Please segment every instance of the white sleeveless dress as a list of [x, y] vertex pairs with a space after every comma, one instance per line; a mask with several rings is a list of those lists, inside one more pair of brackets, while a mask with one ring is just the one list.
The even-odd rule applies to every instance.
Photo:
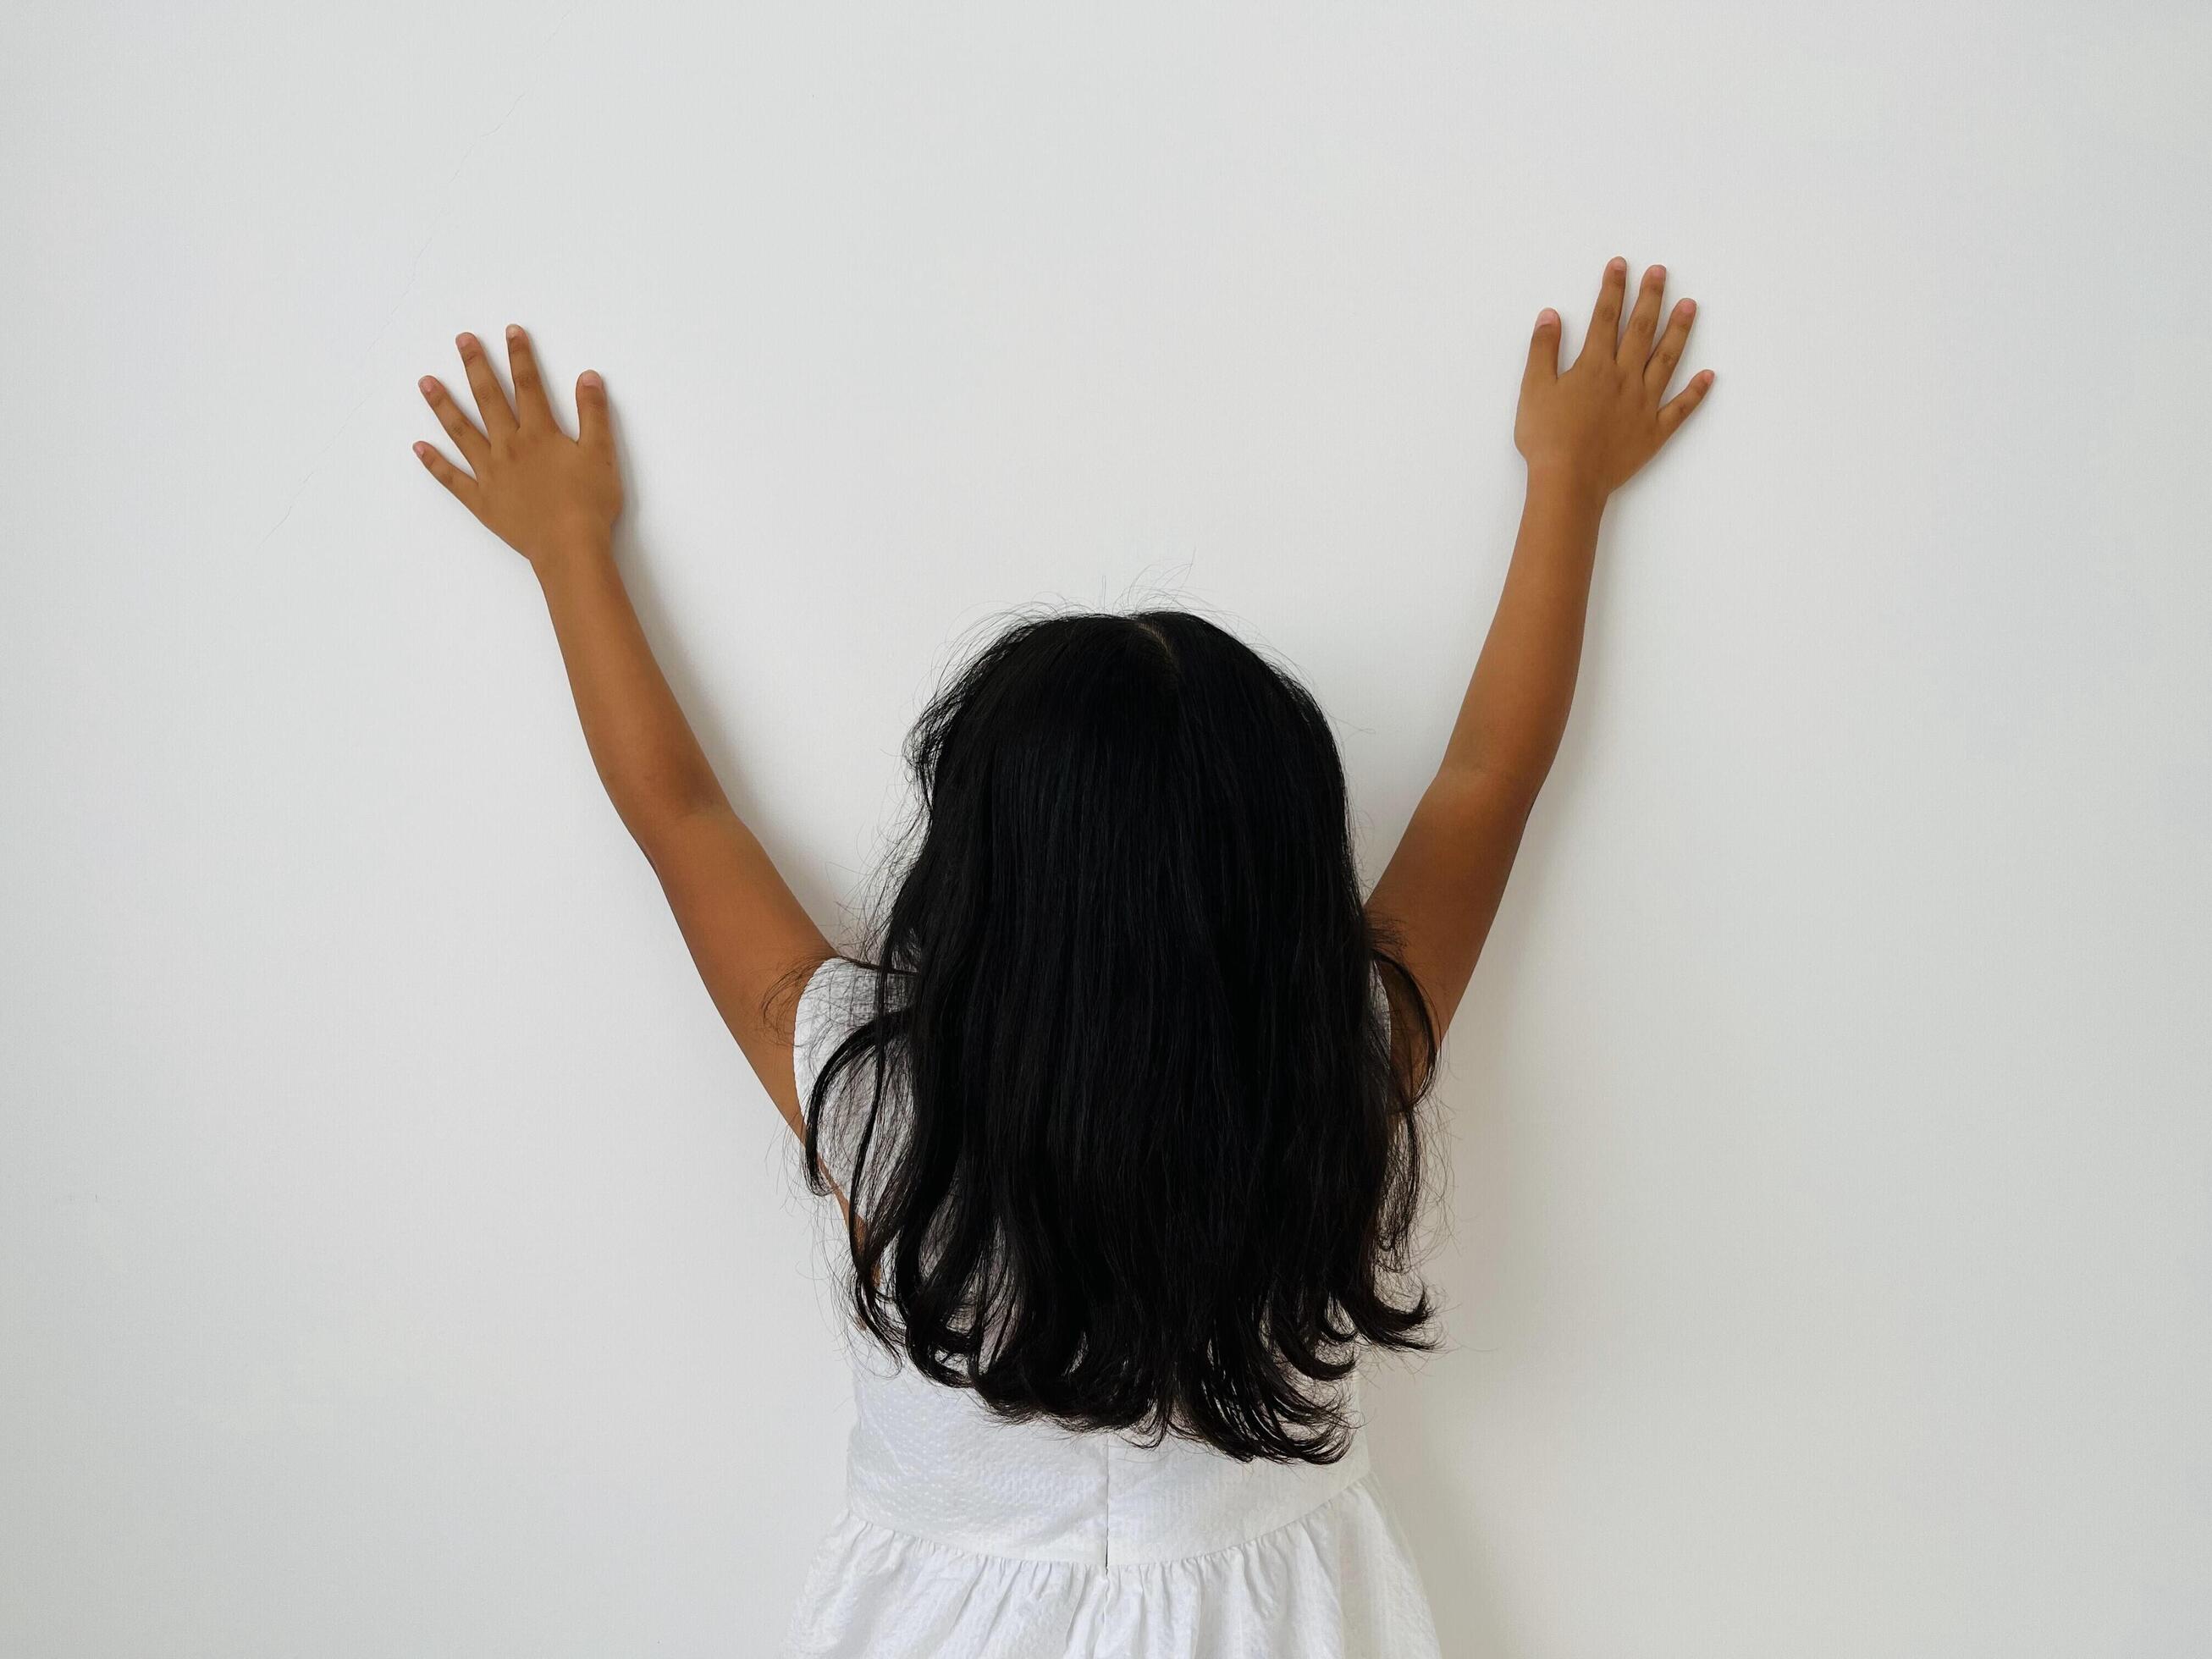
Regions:
[[[933, 1384], [854, 1328], [848, 1335], [857, 1416], [849, 1442], [846, 1503], [811, 1562], [781, 1652], [792, 1659], [1437, 1659], [1437, 1644], [1424, 1589], [1357, 1431], [1345, 1456], [1334, 1464], [1238, 1462], [1208, 1447], [1173, 1437], [1150, 1449], [1118, 1433], [1075, 1433], [1042, 1419], [1020, 1425], [994, 1418], [969, 1391]], [[838, 957], [817, 969], [799, 1000], [794, 1073], [803, 1102], [836, 1042], [866, 1014], [872, 976]], [[1357, 1422], [1357, 1376], [1347, 1396]]]

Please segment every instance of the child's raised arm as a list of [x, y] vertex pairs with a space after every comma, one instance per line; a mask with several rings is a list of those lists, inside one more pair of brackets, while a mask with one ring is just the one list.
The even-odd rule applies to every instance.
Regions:
[[787, 1014], [803, 978], [793, 975], [833, 955], [831, 947], [726, 799], [646, 641], [611, 554], [611, 532], [624, 503], [602, 382], [587, 370], [576, 385], [580, 437], [570, 440], [556, 418], [524, 331], [510, 326], [507, 341], [515, 398], [511, 407], [481, 343], [465, 332], [457, 342], [483, 424], [480, 431], [434, 377], [423, 377], [422, 390], [470, 467], [465, 473], [429, 443], [414, 446], [427, 467], [482, 523], [526, 558], [541, 585], [592, 761], [617, 811], [653, 868], [712, 999], [781, 1114], [803, 1135]]
[[1528, 465], [1527, 499], [1500, 600], [1437, 773], [1369, 898], [1369, 914], [1398, 930], [1407, 965], [1430, 1004], [1439, 1036], [1449, 1025], [1499, 904], [1528, 817], [1551, 767], [1567, 720], [1578, 666], [1599, 522], [1608, 495], [1644, 465], [1701, 401], [1714, 376], [1701, 370], [1672, 401], [1664, 396], [1689, 334], [1695, 305], [1684, 299], [1657, 336], [1665, 269], [1647, 270], [1625, 333], [1620, 329], [1627, 261], [1609, 263], [1580, 356], [1564, 374], [1559, 369], [1560, 319], [1548, 308], [1539, 315], [1521, 390], [1514, 439]]

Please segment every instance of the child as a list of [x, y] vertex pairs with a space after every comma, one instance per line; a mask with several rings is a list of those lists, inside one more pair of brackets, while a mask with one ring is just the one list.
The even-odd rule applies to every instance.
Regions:
[[836, 955], [728, 803], [648, 649], [609, 550], [623, 499], [599, 375], [579, 378], [579, 439], [560, 429], [523, 331], [507, 330], [513, 404], [472, 337], [458, 340], [482, 428], [430, 378], [422, 388], [471, 471], [417, 444], [428, 471], [530, 563], [543, 588], [591, 754], [617, 812], [654, 869], [717, 1008], [802, 1146], [809, 1185], [838, 1198], [851, 1264], [856, 1404], [845, 1509], [814, 1559], [784, 1651], [817, 1656], [1434, 1656], [1437, 1644], [1419, 1580], [1366, 1461], [1353, 1367], [1358, 1346], [1430, 1347], [1428, 1292], [1404, 1281], [1423, 1184], [1421, 1103], [1569, 713], [1601, 508], [1702, 401], [1710, 371], [1665, 400], [1694, 309], [1684, 300], [1659, 331], [1664, 268], [1650, 267], [1622, 332], [1626, 261], [1608, 264], [1582, 353], [1562, 374], [1557, 314], [1539, 314], [1515, 419], [1528, 495], [1501, 599], [1437, 771], [1370, 896], [1359, 899], [1341, 768], [1325, 717], [1296, 681], [1209, 622], [1178, 611], [1030, 618], [1004, 631], [927, 708], [908, 744], [927, 826], [866, 960]]

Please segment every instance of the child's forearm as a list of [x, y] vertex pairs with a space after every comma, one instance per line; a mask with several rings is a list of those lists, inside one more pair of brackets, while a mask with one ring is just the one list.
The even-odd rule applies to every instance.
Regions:
[[1456, 782], [1475, 775], [1534, 800], [1550, 769], [1565, 726], [1577, 673], [1596, 542], [1605, 495], [1559, 470], [1531, 468], [1520, 527], [1499, 601], [1439, 769], [1438, 779]]
[[532, 562], [544, 592], [591, 757], [616, 810], [634, 838], [647, 851], [657, 833], [699, 809], [723, 805], [726, 799], [644, 635], [605, 536], [581, 532], [557, 550]]

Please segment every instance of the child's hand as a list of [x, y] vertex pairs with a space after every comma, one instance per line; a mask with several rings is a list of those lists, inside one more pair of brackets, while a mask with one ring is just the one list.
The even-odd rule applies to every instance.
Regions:
[[1674, 309], [1663, 336], [1653, 345], [1666, 272], [1656, 264], [1646, 272], [1625, 335], [1619, 333], [1627, 261], [1617, 258], [1608, 264], [1582, 352], [1564, 375], [1558, 369], [1561, 322], [1550, 308], [1540, 313], [1521, 392], [1515, 426], [1515, 444], [1528, 461], [1531, 477], [1544, 471], [1601, 501], [1639, 470], [1699, 404], [1714, 380], [1711, 370], [1699, 371], [1675, 398], [1661, 403], [1691, 328], [1695, 303], [1685, 298]]
[[580, 437], [573, 441], [562, 430], [548, 400], [527, 337], [518, 325], [510, 325], [507, 338], [516, 406], [511, 407], [481, 343], [466, 332], [456, 340], [484, 426], [480, 431], [434, 377], [424, 376], [419, 386], [468, 465], [469, 472], [458, 469], [433, 445], [419, 442], [413, 447], [430, 471], [485, 526], [537, 567], [540, 560], [584, 538], [605, 547], [623, 506], [623, 490], [613, 446], [603, 383], [592, 370], [580, 375], [576, 388]]

